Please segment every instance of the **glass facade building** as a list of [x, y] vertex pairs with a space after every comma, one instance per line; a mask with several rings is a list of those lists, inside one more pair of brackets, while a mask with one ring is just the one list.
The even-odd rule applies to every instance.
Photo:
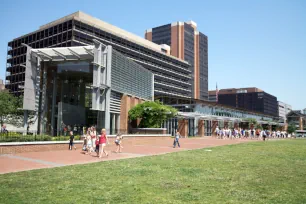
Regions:
[[110, 45], [116, 50], [128, 58], [154, 73], [155, 77], [154, 85], [155, 91], [155, 95], [165, 95], [189, 98], [192, 96], [191, 89], [190, 77], [191, 70], [190, 65], [185, 61], [172, 56], [167, 55], [161, 51], [161, 47], [156, 44], [95, 18], [81, 12], [77, 12], [42, 26], [38, 30], [15, 39], [8, 43], [8, 55], [6, 67], [6, 88], [12, 93], [16, 95], [22, 95], [25, 78], [25, 64], [27, 48], [21, 45], [26, 44], [35, 49], [42, 48], [83, 46], [92, 45], [94, 39], [99, 41], [106, 45]]
[[153, 100], [154, 96], [154, 75], [149, 71], [121, 54], [110, 46], [106, 46], [95, 40], [95, 46], [80, 46], [71, 48], [67, 47], [35, 49], [27, 47], [26, 63], [25, 68], [25, 79], [23, 108], [25, 112], [30, 111], [35, 112], [37, 132], [41, 134], [61, 135], [70, 130], [74, 131], [77, 134], [82, 134], [85, 127], [95, 126], [98, 130], [105, 128], [109, 134], [114, 134], [120, 131], [126, 132], [127, 129], [122, 128], [127, 120], [127, 116], [126, 112], [135, 104], [127, 104], [122, 100], [124, 96], [130, 96], [137, 97], [138, 100]]

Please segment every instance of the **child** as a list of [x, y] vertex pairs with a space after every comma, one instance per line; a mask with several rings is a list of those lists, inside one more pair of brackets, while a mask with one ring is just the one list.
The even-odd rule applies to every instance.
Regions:
[[91, 137], [89, 134], [87, 137], [87, 150], [86, 154], [89, 154], [87, 153], [91, 154], [92, 150], [93, 152], [92, 145], [93, 147]]
[[177, 132], [174, 139], [173, 148], [177, 147], [176, 146], [176, 143], [180, 149], [179, 137], [180, 139], [181, 136], [179, 132], [178, 130]]
[[76, 151], [76, 146], [74, 144], [74, 136], [72, 131], [70, 131], [69, 147], [69, 151], [70, 149], [71, 151], [73, 146]]
[[99, 151], [99, 139], [96, 139], [95, 144], [96, 146], [95, 151], [98, 155]]
[[87, 145], [87, 139], [86, 134], [84, 137], [83, 146], [82, 150], [85, 151], [86, 151]]
[[115, 143], [117, 147], [116, 153], [119, 153], [117, 152], [121, 153], [121, 149], [124, 147], [120, 144], [122, 144], [122, 140], [123, 138], [121, 134], [119, 134], [116, 136]]

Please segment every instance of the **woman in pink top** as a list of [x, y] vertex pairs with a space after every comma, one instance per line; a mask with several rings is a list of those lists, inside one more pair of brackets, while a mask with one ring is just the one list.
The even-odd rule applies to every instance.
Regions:
[[102, 155], [104, 152], [107, 157], [108, 155], [109, 154], [105, 151], [106, 141], [108, 144], [108, 139], [106, 135], [106, 131], [107, 130], [103, 129], [102, 128], [101, 133], [99, 140], [99, 158], [102, 158]]

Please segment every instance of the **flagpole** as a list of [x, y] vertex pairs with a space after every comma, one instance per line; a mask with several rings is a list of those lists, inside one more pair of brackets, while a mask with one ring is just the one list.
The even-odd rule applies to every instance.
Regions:
[[218, 87], [216, 82], [216, 103], [218, 103], [218, 91], [219, 93]]

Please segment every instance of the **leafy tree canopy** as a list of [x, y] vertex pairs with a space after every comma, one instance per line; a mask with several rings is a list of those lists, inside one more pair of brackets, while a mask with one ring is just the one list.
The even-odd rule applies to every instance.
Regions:
[[[23, 122], [23, 116], [24, 118], [22, 107], [23, 102], [22, 97], [17, 97], [13, 95], [6, 91], [2, 91], [1, 93], [0, 91], [0, 119], [1, 125], [4, 123], [10, 124], [14, 125], [18, 127], [22, 126]], [[34, 113], [29, 113], [28, 120], [28, 124], [32, 124], [34, 122], [33, 117], [34, 119]]]
[[257, 120], [253, 118], [252, 118], [248, 118], [246, 119], [249, 125], [249, 127], [250, 129], [253, 124], [255, 129], [257, 122]]
[[160, 102], [158, 101], [147, 101], [145, 102], [137, 105], [132, 108], [129, 112], [129, 119], [132, 120], [141, 119], [139, 126], [141, 128], [160, 128], [162, 123], [171, 118], [172, 118], [177, 115], [177, 110], [174, 108], [170, 106], [164, 105]]
[[0, 92], [0, 111], [1, 125], [3, 124], [3, 120], [9, 115], [15, 114], [19, 111], [18, 110], [20, 103], [20, 99], [5, 91], [1, 91], [3, 92]]
[[293, 124], [289, 124], [287, 130], [288, 133], [291, 134], [296, 131], [296, 126]]

